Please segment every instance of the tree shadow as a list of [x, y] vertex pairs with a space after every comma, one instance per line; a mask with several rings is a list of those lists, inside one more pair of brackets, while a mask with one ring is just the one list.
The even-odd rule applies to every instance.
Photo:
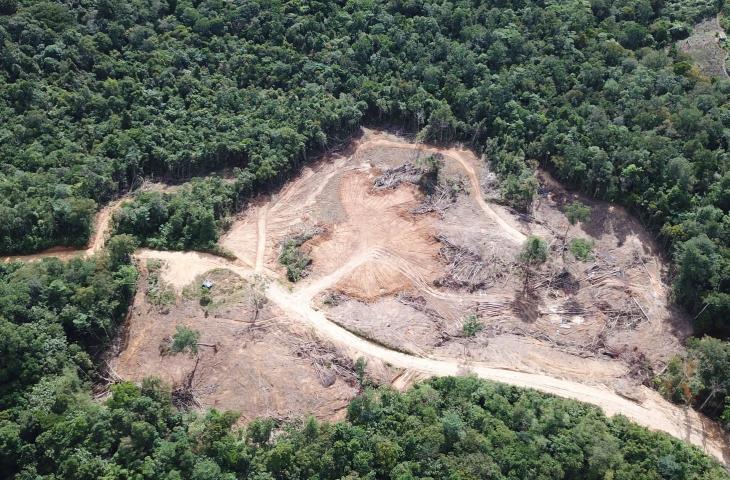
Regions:
[[512, 310], [518, 318], [528, 323], [533, 323], [538, 319], [541, 300], [535, 292], [529, 289], [522, 289], [516, 293], [515, 297], [511, 304]]

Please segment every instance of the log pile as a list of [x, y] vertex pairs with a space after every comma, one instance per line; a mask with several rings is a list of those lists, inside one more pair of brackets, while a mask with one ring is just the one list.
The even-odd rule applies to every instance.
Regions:
[[409, 162], [395, 168], [393, 168], [386, 170], [374, 180], [374, 188], [378, 190], [394, 189], [404, 183], [418, 184], [423, 174], [422, 170]]
[[342, 378], [348, 385], [353, 386], [358, 385], [358, 378], [355, 369], [354, 363], [351, 359], [340, 352], [335, 346], [330, 343], [326, 343], [310, 338], [302, 341], [294, 346], [293, 351], [295, 356], [299, 358], [306, 359], [311, 362], [322, 385], [326, 387], [333, 385], [338, 377]]

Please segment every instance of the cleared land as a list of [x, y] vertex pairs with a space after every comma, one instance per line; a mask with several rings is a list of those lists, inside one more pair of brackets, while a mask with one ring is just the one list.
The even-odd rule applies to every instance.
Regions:
[[[644, 385], [671, 355], [681, 350], [681, 342], [690, 332], [688, 320], [669, 305], [663, 276], [666, 268], [647, 232], [620, 208], [580, 198], [593, 207], [590, 220], [570, 227], [562, 208], [576, 198], [542, 172], [540, 196], [530, 217], [520, 216], [486, 199], [496, 197], [494, 181], [481, 160], [467, 150], [430, 148], [379, 132], [366, 131], [347, 151], [309, 167], [277, 194], [258, 198], [235, 222], [220, 244], [237, 255], [236, 262], [196, 252], [137, 251], [142, 270], [153, 258], [165, 262], [155, 283], [171, 290], [173, 300], [160, 304], [159, 297], [150, 295], [145, 271], [124, 338], [110, 364], [119, 377], [136, 379], [155, 374], [179, 385], [194, 371], [193, 393], [200, 405], [241, 410], [246, 418], [265, 414], [285, 418], [311, 413], [323, 418], [336, 418], [358, 389], [352, 378], [357, 357], [368, 358], [368, 375], [402, 389], [423, 376], [470, 374], [596, 404], [610, 415], [620, 413], [649, 428], [664, 431], [699, 446], [726, 463], [727, 443], [721, 428], [694, 411], [671, 404]], [[201, 355], [199, 363], [184, 355], [167, 355], [161, 347], [179, 324], [201, 331]], [[523, 241], [530, 233], [543, 237], [550, 246], [548, 263], [527, 275], [516, 258]], [[285, 242], [300, 238], [298, 250], [311, 261], [304, 279], [292, 285], [278, 259]], [[417, 165], [437, 153], [443, 162], [434, 184], [425, 193]], [[575, 237], [594, 242], [590, 260], [578, 262], [562, 246]], [[207, 278], [214, 280], [211, 303], [200, 306], [200, 283]], [[464, 322], [477, 322], [480, 329], [465, 335]], [[253, 309], [254, 293], [266, 302]]]
[[726, 63], [728, 55], [723, 45], [726, 39], [726, 35], [719, 22], [719, 17], [707, 18], [693, 27], [692, 33], [689, 37], [678, 42], [678, 46], [681, 51], [689, 55], [703, 74], [710, 77], [729, 78]]

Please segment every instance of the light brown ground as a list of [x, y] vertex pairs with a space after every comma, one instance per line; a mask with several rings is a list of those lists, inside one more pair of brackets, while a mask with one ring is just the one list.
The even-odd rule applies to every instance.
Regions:
[[[414, 186], [406, 186], [392, 192], [378, 193], [370, 191], [375, 176], [371, 173], [352, 173], [343, 177], [340, 183], [340, 196], [347, 221], [331, 226], [331, 232], [325, 239], [313, 246], [311, 254], [318, 273], [326, 277], [336, 272], [343, 272], [343, 277], [331, 287], [348, 295], [365, 299], [372, 299], [412, 288], [413, 284], [409, 275], [402, 271], [401, 264], [406, 265], [413, 271], [409, 274], [429, 283], [436, 279], [437, 271], [433, 266], [439, 247], [432, 235], [434, 218], [425, 215], [415, 219], [408, 211], [418, 204], [418, 194]], [[359, 260], [351, 265], [352, 269], [347, 275], [341, 270], [343, 258], [354, 258]]]
[[[201, 406], [241, 412], [243, 422], [259, 416], [269, 416], [280, 419], [295, 418], [311, 414], [321, 418], [339, 418], [358, 390], [345, 379], [336, 377], [333, 385], [325, 387], [310, 360], [297, 356], [296, 347], [311, 335], [307, 326], [289, 321], [275, 305], [267, 304], [255, 318], [248, 296], [252, 286], [226, 269], [217, 269], [190, 281], [183, 295], [178, 295], [177, 302], [163, 312], [148, 303], [142, 288], [137, 293], [125, 334], [126, 343], [121, 346], [119, 355], [112, 359], [111, 367], [120, 377], [138, 381], [153, 374], [170, 384], [181, 383], [195, 364], [194, 357], [186, 354], [160, 355], [160, 344], [173, 334], [177, 325], [184, 325], [202, 333], [200, 343], [215, 344], [216, 348], [200, 346], [201, 360], [193, 382], [193, 390]], [[204, 277], [215, 280], [214, 308], [208, 307], [208, 316], [198, 302], [199, 283]], [[141, 285], [147, 280], [143, 273]]]
[[729, 77], [726, 66], [727, 53], [724, 47], [724, 43], [726, 39], [726, 35], [720, 24], [719, 16], [706, 19], [694, 26], [691, 35], [687, 38], [678, 42], [679, 50], [688, 54], [697, 65], [703, 74], [712, 77], [727, 78]]
[[[384, 133], [367, 131], [349, 151], [308, 168], [276, 195], [260, 197], [235, 223], [220, 243], [238, 256], [235, 262], [199, 253], [138, 251], [137, 259], [160, 258], [168, 263], [162, 277], [179, 291], [208, 271], [225, 268], [250, 282], [266, 278], [267, 313], [278, 336], [264, 337], [264, 351], [237, 347], [235, 329], [251, 316], [232, 300], [226, 318], [202, 317], [195, 303], [167, 316], [177, 322], [188, 322], [221, 347], [215, 358], [226, 365], [226, 374], [210, 373], [212, 389], [203, 390], [202, 403], [243, 410], [249, 415], [273, 413], [262, 405], [275, 405], [276, 416], [312, 411], [322, 416], [334, 415], [353, 391], [323, 392], [314, 382], [301, 387], [280, 367], [288, 364], [305, 381], [309, 364], [297, 366], [287, 345], [311, 331], [324, 342], [331, 342], [352, 359], [366, 355], [372, 371], [393, 375], [384, 365], [403, 370], [392, 382], [398, 388], [406, 388], [412, 381], [432, 375], [457, 375], [470, 372], [480, 377], [535, 389], [599, 405], [609, 416], [620, 412], [639, 424], [683, 438], [726, 462], [727, 442], [719, 427], [696, 412], [673, 405], [634, 380], [633, 361], [642, 354], [655, 369], [680, 348], [681, 339], [688, 333], [687, 320], [668, 306], [662, 275], [665, 268], [648, 235], [624, 211], [594, 202], [594, 214], [587, 224], [569, 228], [568, 238], [583, 236], [595, 239], [596, 262], [569, 261], [566, 267], [577, 281], [578, 289], [566, 292], [552, 284], [563, 265], [559, 251], [566, 222], [560, 206], [573, 197], [544, 176], [548, 194], [539, 201], [532, 219], [519, 218], [507, 209], [483, 200], [495, 196], [487, 187], [484, 163], [468, 151], [411, 145]], [[444, 154], [446, 176], [459, 175], [467, 179], [468, 191], [442, 214], [415, 215], [409, 210], [424, 199], [410, 184], [377, 193], [371, 186], [375, 173], [434, 152]], [[121, 375], [133, 378], [159, 373], [174, 381], [186, 366], [159, 356], [159, 339], [175, 327], [155, 313], [136, 310], [130, 323], [129, 345], [122, 349], [117, 366]], [[437, 253], [444, 244], [436, 238], [476, 251], [488, 266], [489, 283], [474, 290], [440, 287], [435, 280], [446, 274], [448, 267]], [[310, 275], [298, 284], [288, 283], [277, 260], [281, 241], [316, 226], [324, 231], [301, 247], [314, 258]], [[526, 296], [515, 258], [526, 234], [540, 234], [552, 245], [549, 263], [532, 276]], [[616, 305], [626, 302], [640, 305], [647, 315], [634, 326], [607, 326], [606, 314], [598, 306], [601, 302]], [[461, 335], [463, 317], [474, 312], [486, 328], [472, 339]], [[255, 379], [264, 377], [259, 399], [247, 401], [235, 383], [246, 377], [245, 389], [258, 389]]]

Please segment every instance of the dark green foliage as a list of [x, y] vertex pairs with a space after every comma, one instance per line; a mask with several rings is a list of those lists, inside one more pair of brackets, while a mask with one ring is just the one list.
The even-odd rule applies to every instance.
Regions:
[[[92, 259], [76, 258], [65, 263], [53, 258], [26, 264], [17, 263], [0, 265], [0, 408], [6, 408], [24, 401], [22, 397], [40, 381], [52, 381], [70, 368], [79, 369], [90, 374], [93, 370], [92, 357], [103, 349], [125, 311], [136, 286], [136, 269], [127, 263], [118, 263], [118, 253], [104, 251]], [[112, 239], [111, 244], [119, 245], [118, 239]]]
[[0, 0], [0, 15], [10, 15], [16, 12], [17, 8], [17, 0]]
[[427, 195], [433, 194], [438, 182], [439, 174], [443, 166], [443, 159], [441, 154], [435, 154], [417, 159], [416, 166], [421, 170], [422, 175], [418, 183], [421, 190]]
[[519, 256], [520, 261], [521, 261], [527, 265], [531, 265], [535, 266], [544, 263], [548, 257], [548, 247], [546, 241], [537, 236], [532, 235], [528, 237], [523, 246]]
[[569, 246], [569, 250], [573, 256], [577, 259], [582, 261], [586, 261], [592, 258], [593, 242], [582, 238], [578, 238], [571, 240]]
[[578, 201], [574, 201], [566, 206], [565, 205], [564, 212], [570, 224], [573, 225], [585, 221], [589, 217], [591, 212], [591, 208], [584, 204]]
[[[288, 173], [363, 122], [395, 122], [434, 142], [464, 141], [489, 157], [502, 180], [502, 196], [514, 207], [528, 211], [537, 188], [532, 166], [539, 162], [573, 188], [632, 208], [677, 253], [676, 297], [696, 315], [701, 329], [730, 335], [730, 256], [729, 81], [697, 78], [684, 57], [667, 45], [689, 33], [688, 25], [717, 11], [720, 5], [704, 0], [590, 0], [539, 1], [309, 2], [220, 1], [0, 0], [0, 251], [9, 254], [60, 244], [83, 246], [90, 233], [92, 212], [115, 196], [139, 185], [142, 178], [184, 179], [232, 166], [233, 182], [212, 178], [192, 181], [175, 194], [144, 192], [116, 216], [118, 237], [110, 240], [108, 251], [91, 259], [0, 265], [0, 473], [9, 478], [340, 478], [344, 476], [461, 478], [727, 478], [726, 472], [691, 448], [618, 419], [606, 420], [595, 408], [471, 379], [440, 379], [405, 393], [369, 392], [351, 403], [348, 423], [294, 427], [272, 441], [272, 420], [254, 421], [244, 433], [231, 431], [235, 414], [183, 415], [171, 407], [169, 390], [155, 381], [115, 385], [105, 405], [88, 399], [88, 382], [95, 370], [93, 358], [107, 342], [133, 293], [137, 274], [128, 257], [137, 244], [169, 249], [212, 249], [229, 216], [254, 193], [279, 184]], [[676, 359], [666, 375], [680, 375], [685, 361], [696, 366], [682, 395], [709, 414], [724, 415], [727, 344], [705, 340], [690, 345], [688, 359]], [[293, 250], [294, 278], [301, 276], [299, 248]]]
[[366, 377], [366, 373], [367, 361], [364, 357], [358, 357], [354, 365], [355, 372], [359, 383], [361, 387], [365, 386], [367, 381]]
[[118, 232], [136, 235], [144, 245], [168, 248], [211, 248], [226, 220], [252, 193], [278, 184], [287, 173], [363, 122], [399, 124], [433, 142], [463, 141], [490, 158], [502, 181], [503, 198], [515, 208], [529, 210], [537, 187], [532, 169], [536, 162], [553, 171], [562, 181], [591, 195], [629, 206], [673, 249], [702, 234], [708, 237], [720, 270], [713, 278], [677, 295], [708, 331], [724, 332], [727, 315], [728, 211], [730, 207], [727, 128], [730, 81], [699, 78], [671, 44], [689, 33], [691, 23], [718, 11], [721, 2], [702, 0], [592, 0], [479, 2], [430, 0], [423, 2], [319, 2], [302, 4], [222, 1], [114, 2], [108, 0], [69, 2], [3, 0], [0, 4], [0, 194], [0, 252], [36, 250], [54, 244], [83, 245], [88, 235], [92, 210], [115, 196], [138, 185], [142, 177], [187, 178], [226, 166], [235, 168], [235, 182], [199, 181], [175, 195], [145, 194], [123, 210]]
[[[665, 435], [642, 429], [620, 417], [608, 419], [596, 408], [534, 392], [467, 378], [443, 378], [418, 385], [404, 395], [391, 391], [367, 391], [350, 404], [347, 421], [328, 425], [310, 419], [301, 426], [289, 425], [272, 440], [273, 420], [254, 419], [243, 432], [232, 428], [237, 415], [217, 412], [182, 414], [170, 406], [170, 390], [156, 380], [147, 380], [139, 387], [126, 382], [112, 386], [112, 397], [102, 405], [77, 394], [65, 398], [49, 384], [37, 399], [56, 402], [55, 413], [37, 418], [24, 417], [0, 422], [0, 464], [6, 477], [97, 479], [102, 478], [207, 478], [222, 479], [247, 478], [491, 478], [498, 479], [553, 478], [578, 479], [631, 478], [728, 479], [727, 471], [697, 450]], [[36, 406], [35, 414], [41, 412], [46, 404]]]
[[181, 353], [186, 352], [192, 355], [197, 354], [198, 350], [198, 343], [200, 339], [200, 332], [181, 325], [178, 325], [174, 334], [171, 340], [170, 351], [173, 353]]
[[312, 238], [313, 233], [305, 233], [285, 240], [281, 248], [279, 259], [280, 264], [286, 267], [288, 280], [292, 282], [297, 282], [307, 275], [307, 270], [312, 261], [310, 257], [305, 253], [300, 248], [304, 242]]
[[463, 320], [462, 331], [463, 335], [467, 337], [473, 337], [482, 330], [485, 328], [483, 323], [476, 314], [470, 314]]
[[179, 192], [174, 195], [156, 192], [145, 192], [138, 195], [133, 202], [125, 203], [115, 215], [116, 232], [135, 235], [145, 245], [153, 248], [210, 250], [214, 248], [224, 218], [233, 212], [236, 200], [236, 187], [238, 183], [228, 184], [216, 176], [202, 180], [195, 180], [183, 186]]
[[710, 337], [704, 337], [700, 339], [694, 338], [688, 341], [686, 354], [672, 359], [664, 373], [656, 379], [656, 383], [661, 393], [676, 402], [680, 402], [692, 405], [709, 415], [713, 417], [720, 417], [726, 427], [730, 424], [730, 404], [726, 404], [730, 394], [730, 343]]
[[311, 262], [311, 258], [301, 252], [297, 243], [293, 240], [289, 240], [285, 242], [279, 257], [279, 262], [286, 267], [288, 280], [294, 282], [299, 281], [304, 275], [307, 268]]

